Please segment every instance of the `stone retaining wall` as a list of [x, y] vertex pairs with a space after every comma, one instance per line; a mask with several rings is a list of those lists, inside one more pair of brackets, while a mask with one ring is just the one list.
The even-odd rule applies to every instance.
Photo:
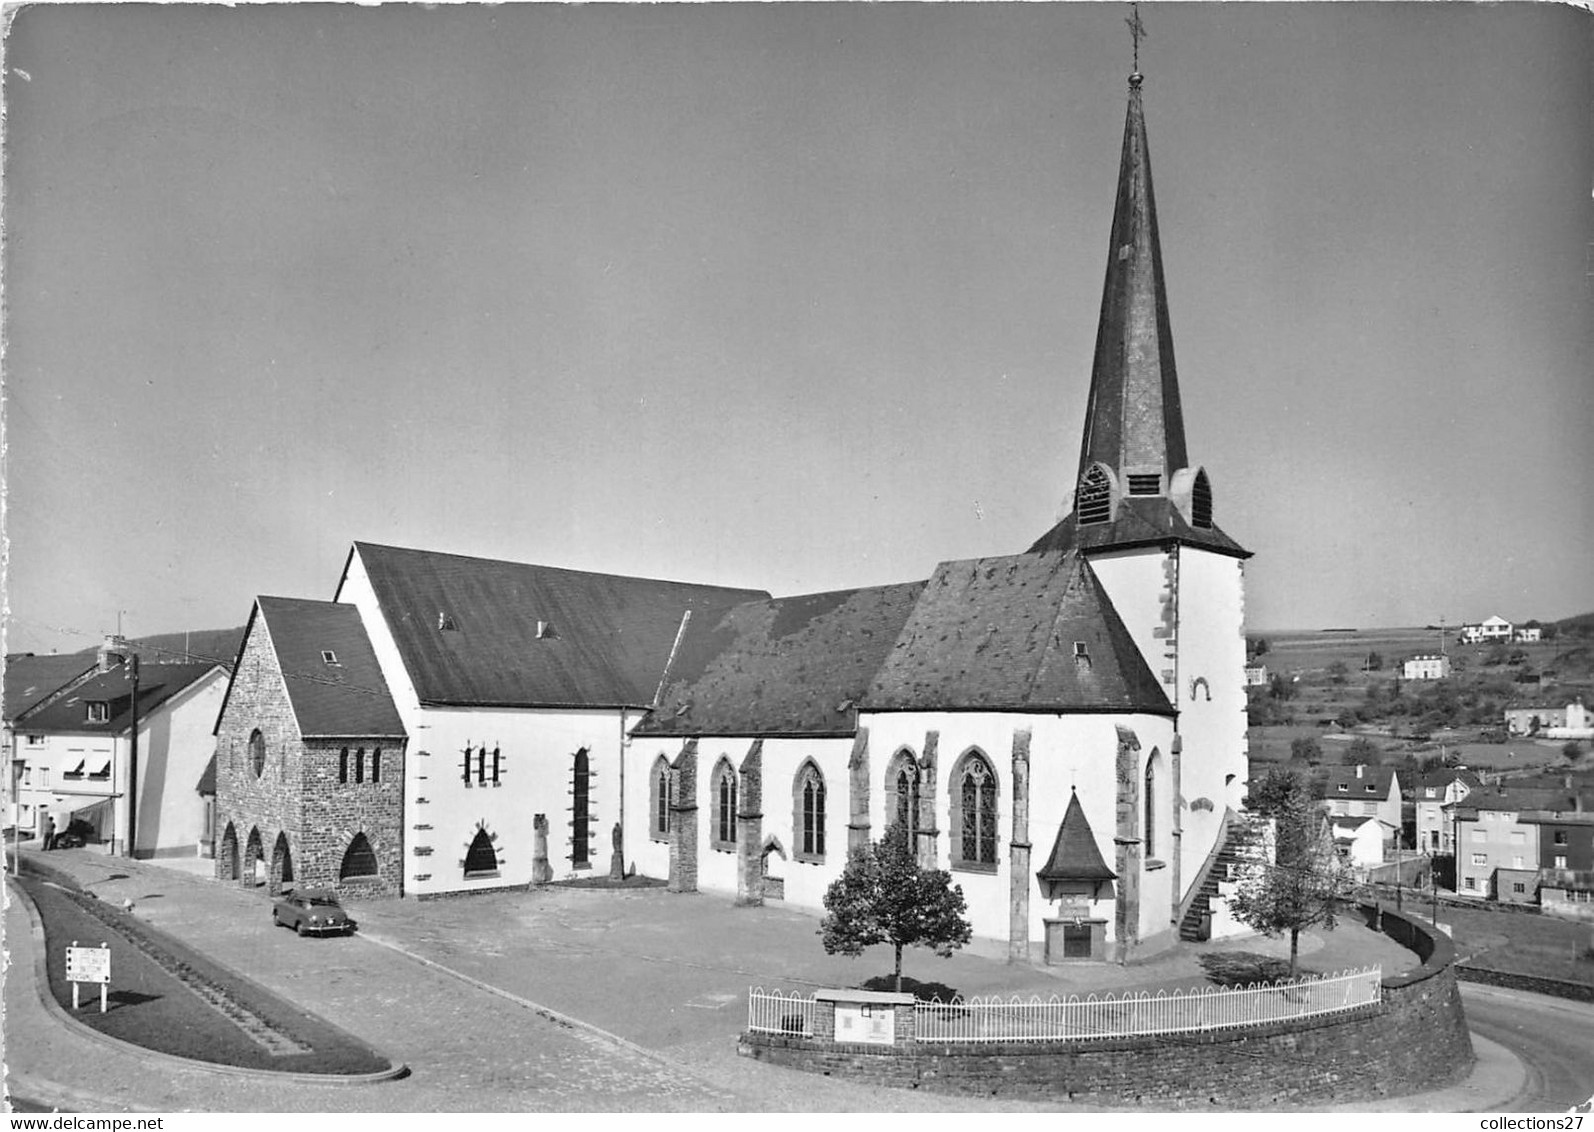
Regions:
[[1472, 1070], [1473, 1054], [1456, 980], [1453, 947], [1446, 936], [1387, 910], [1379, 918], [1382, 930], [1425, 958], [1422, 967], [1383, 980], [1380, 1002], [1347, 1013], [1197, 1034], [1084, 1041], [988, 1043], [923, 1043], [902, 1040], [890, 1048], [749, 1031], [741, 1039], [740, 1053], [758, 1060], [885, 1085], [969, 1095], [1179, 1108], [1261, 1108], [1336, 1103], [1401, 1095], [1462, 1080]]
[[1456, 967], [1457, 977], [1463, 981], [1523, 990], [1583, 1002], [1594, 1002], [1594, 985], [1538, 976], [1502, 971], [1462, 964]]

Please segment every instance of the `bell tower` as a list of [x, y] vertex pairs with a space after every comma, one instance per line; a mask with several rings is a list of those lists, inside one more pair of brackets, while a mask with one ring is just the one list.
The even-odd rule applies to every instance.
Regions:
[[[1074, 482], [1072, 511], [1030, 547], [1032, 553], [1077, 552], [1088, 561], [1177, 714], [1178, 735], [1166, 767], [1135, 767], [1132, 782], [1165, 783], [1174, 819], [1156, 854], [1172, 868], [1173, 916], [1220, 834], [1226, 808], [1239, 809], [1248, 773], [1244, 684], [1243, 561], [1251, 555], [1215, 524], [1213, 490], [1205, 469], [1189, 460], [1155, 204], [1138, 58], [1128, 82], [1128, 105], [1086, 413]], [[1143, 31], [1137, 16], [1129, 22], [1138, 46]]]

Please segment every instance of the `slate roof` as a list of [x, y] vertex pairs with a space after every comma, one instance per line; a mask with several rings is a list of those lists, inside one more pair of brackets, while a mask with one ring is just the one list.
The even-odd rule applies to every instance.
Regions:
[[1459, 811], [1517, 811], [1573, 812], [1579, 809], [1578, 798], [1583, 797], [1585, 809], [1594, 809], [1594, 793], [1582, 792], [1557, 785], [1552, 787], [1492, 787], [1474, 791], [1455, 806]]
[[1357, 767], [1353, 765], [1329, 765], [1317, 768], [1313, 773], [1313, 779], [1321, 784], [1319, 797], [1324, 799], [1339, 798], [1349, 798], [1385, 800], [1389, 797], [1391, 780], [1396, 775], [1396, 767], [1367, 765], [1362, 768], [1363, 777], [1357, 777]]
[[1101, 461], [1121, 475], [1129, 467], [1160, 470], [1164, 480], [1187, 465], [1186, 446], [1165, 287], [1140, 84], [1131, 80], [1118, 183], [1077, 481], [1094, 462]]
[[[17, 725], [35, 731], [93, 734], [120, 734], [129, 728], [132, 717], [132, 686], [125, 666], [119, 666], [98, 674], [71, 689], [66, 695], [46, 703], [23, 716]], [[145, 664], [140, 667], [138, 687], [138, 717], [143, 720], [170, 700], [212, 672], [226, 670], [214, 662], [178, 664]], [[103, 722], [88, 722], [88, 704], [95, 701], [106, 701], [108, 718]]]
[[197, 794], [215, 796], [216, 789], [217, 757], [213, 751], [195, 788]]
[[1072, 793], [1048, 859], [1036, 875], [1042, 881], [1085, 880], [1112, 880], [1117, 878], [1102, 857], [1091, 827], [1076, 794]]
[[83, 654], [52, 655], [36, 655], [29, 652], [6, 655], [3, 675], [3, 711], [5, 720], [9, 721], [35, 706], [51, 694], [94, 669], [96, 665], [91, 654], [87, 659]]
[[[245, 631], [244, 643], [262, 621], [283, 674], [288, 696], [302, 737], [404, 737], [406, 733], [357, 609], [350, 604], [266, 596], [260, 596]], [[322, 652], [331, 652], [337, 663], [325, 661]]]
[[[864, 699], [867, 710], [1020, 710], [1143, 712], [1170, 715], [1175, 712], [1088, 564], [1078, 555], [1030, 554], [941, 563], [936, 569]], [[1089, 659], [1075, 659], [1076, 642], [1082, 644]]]
[[[362, 561], [421, 702], [436, 705], [610, 707], [651, 705], [686, 611], [713, 623], [733, 605], [769, 597], [768, 592], [602, 574], [356, 542], [351, 554]], [[539, 621], [549, 628], [539, 637]]]
[[1029, 553], [1083, 551], [1158, 545], [1174, 542], [1198, 547], [1238, 558], [1248, 558], [1252, 555], [1216, 526], [1201, 528], [1191, 525], [1171, 500], [1163, 497], [1126, 495], [1119, 499], [1112, 522], [1079, 525], [1076, 513], [1071, 513], [1040, 537], [1029, 549]]
[[764, 600], [737, 605], [715, 619], [694, 616], [666, 676], [658, 709], [637, 729], [638, 733], [666, 735], [703, 734], [736, 735], [760, 734], [851, 735], [856, 729], [857, 706], [926, 585], [918, 582]]

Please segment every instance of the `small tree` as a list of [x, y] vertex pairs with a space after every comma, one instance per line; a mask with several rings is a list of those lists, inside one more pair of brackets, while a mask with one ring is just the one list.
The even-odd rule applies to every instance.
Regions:
[[1310, 737], [1299, 737], [1291, 740], [1290, 749], [1290, 758], [1295, 761], [1303, 761], [1314, 765], [1321, 761], [1322, 755], [1321, 747], [1317, 739]]
[[1331, 682], [1336, 685], [1345, 683], [1348, 675], [1348, 668], [1344, 661], [1336, 660], [1327, 666], [1326, 670]]
[[902, 985], [902, 953], [905, 946], [926, 946], [945, 958], [971, 938], [971, 928], [964, 916], [967, 907], [960, 886], [954, 885], [948, 872], [918, 867], [901, 824], [893, 823], [882, 838], [848, 860], [843, 873], [828, 889], [822, 901], [827, 913], [821, 924], [824, 950], [856, 957], [872, 944], [889, 943], [894, 947], [894, 988], [900, 993]]
[[1575, 762], [1581, 758], [1583, 754], [1583, 749], [1580, 743], [1576, 740], [1570, 740], [1562, 746], [1561, 751], [1562, 755], [1570, 762]]
[[1377, 744], [1364, 737], [1359, 737], [1351, 741], [1346, 750], [1345, 761], [1347, 765], [1378, 765], [1382, 760], [1382, 753]]
[[1244, 803], [1247, 810], [1260, 816], [1273, 817], [1292, 795], [1306, 786], [1304, 780], [1298, 772], [1287, 767], [1276, 766], [1270, 768], [1258, 779], [1252, 781]]
[[1288, 933], [1290, 940], [1290, 978], [1298, 975], [1298, 941], [1300, 932], [1317, 924], [1331, 930], [1337, 922], [1338, 904], [1352, 893], [1348, 870], [1333, 845], [1326, 821], [1304, 785], [1283, 796], [1275, 810], [1274, 863], [1250, 865], [1243, 873], [1230, 902], [1230, 911], [1239, 919], [1270, 937]]

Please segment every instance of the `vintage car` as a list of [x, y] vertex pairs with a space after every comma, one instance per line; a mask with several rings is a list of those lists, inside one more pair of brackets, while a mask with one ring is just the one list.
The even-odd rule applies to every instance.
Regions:
[[334, 892], [328, 889], [308, 888], [303, 890], [284, 894], [273, 904], [272, 920], [275, 926], [291, 926], [299, 935], [332, 933], [343, 934], [352, 933], [357, 926], [341, 906]]

